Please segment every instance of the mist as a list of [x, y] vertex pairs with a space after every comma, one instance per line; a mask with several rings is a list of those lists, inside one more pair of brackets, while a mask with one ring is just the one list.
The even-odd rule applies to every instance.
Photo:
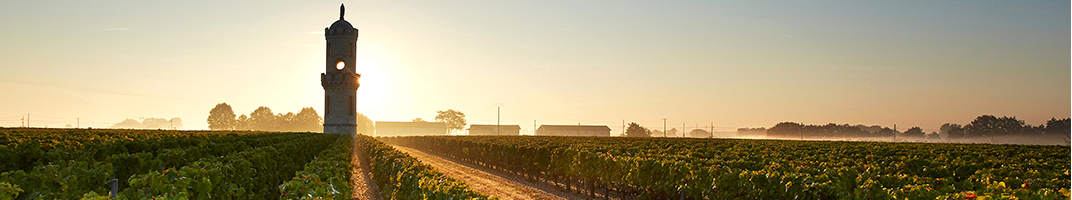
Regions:
[[1070, 135], [1015, 136], [1017, 135], [986, 137], [964, 138], [942, 139], [909, 138], [875, 137], [864, 138], [856, 137], [824, 138], [807, 138], [803, 139], [783, 138], [768, 138], [764, 136], [748, 135], [728, 137], [726, 138], [741, 139], [776, 140], [792, 140], [815, 141], [846, 141], [869, 142], [896, 142], [919, 143], [937, 143], [960, 144], [998, 144], [1021, 145], [1045, 145], [1070, 146]]

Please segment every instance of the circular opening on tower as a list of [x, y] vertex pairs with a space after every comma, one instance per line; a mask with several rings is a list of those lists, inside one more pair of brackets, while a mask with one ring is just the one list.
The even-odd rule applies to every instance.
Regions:
[[345, 62], [340, 61], [336, 64], [336, 68], [339, 70], [343, 70], [341, 69], [345, 68], [346, 64], [345, 66]]

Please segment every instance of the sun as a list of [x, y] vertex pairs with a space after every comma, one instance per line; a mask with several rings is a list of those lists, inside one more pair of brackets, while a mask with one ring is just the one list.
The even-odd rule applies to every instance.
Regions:
[[341, 61], [340, 61], [336, 64], [336, 68], [339, 70], [340, 70], [344, 69], [346, 65], [345, 62]]

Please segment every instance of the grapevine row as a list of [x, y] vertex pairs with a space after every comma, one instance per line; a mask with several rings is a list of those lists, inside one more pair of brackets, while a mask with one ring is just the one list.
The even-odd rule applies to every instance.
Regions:
[[1010, 145], [940, 144], [750, 140], [702, 139], [561, 137], [427, 136], [418, 137], [380, 138], [386, 142], [419, 149], [561, 185], [566, 188], [586, 188], [589, 193], [599, 190], [642, 199], [690, 198], [695, 199], [840, 199], [853, 198], [876, 199], [954, 199], [971, 195], [1049, 199], [1067, 199], [1069, 195], [1069, 159], [1067, 147]]
[[[198, 137], [195, 145], [156, 150], [151, 152], [123, 153], [116, 153], [99, 160], [92, 157], [59, 161], [52, 163], [36, 166], [29, 170], [19, 170], [7, 172], [0, 174], [0, 182], [6, 183], [19, 190], [9, 194], [17, 194], [19, 199], [38, 199], [42, 198], [51, 199], [70, 199], [80, 197], [84, 193], [92, 191], [106, 193], [107, 189], [105, 182], [112, 179], [118, 180], [121, 187], [125, 188], [129, 177], [133, 175], [162, 170], [172, 167], [180, 167], [201, 158], [220, 156], [247, 149], [257, 147], [301, 137], [305, 137], [310, 134], [274, 134], [252, 135], [219, 134], [212, 137]], [[121, 152], [124, 150], [106, 149], [95, 149], [96, 152]], [[154, 142], [143, 142], [152, 146], [164, 146]], [[115, 146], [105, 145], [100, 148], [109, 147], [121, 148], [124, 146]], [[62, 152], [55, 150], [51, 152]]]
[[327, 199], [346, 200], [351, 198], [352, 190], [350, 186], [351, 170], [352, 166], [351, 159], [353, 140], [348, 137], [339, 137], [331, 146], [310, 162], [304, 166], [303, 171], [298, 171], [292, 179], [278, 186], [282, 194], [281, 199], [300, 199], [304, 198], [319, 199]]
[[383, 197], [391, 199], [490, 199], [487, 195], [475, 192], [464, 183], [443, 174], [426, 164], [422, 164], [416, 159], [368, 136], [358, 135], [355, 139], [363, 152], [368, 158], [371, 170], [371, 177], [375, 181]]
[[[329, 144], [341, 136], [333, 134], [310, 134], [311, 136], [263, 147], [252, 149], [230, 154], [226, 156], [205, 158], [186, 166], [179, 168], [169, 168], [162, 171], [153, 171], [131, 177], [129, 187], [120, 194], [120, 199], [262, 199], [275, 198], [279, 196], [278, 185], [290, 177]], [[94, 196], [100, 194], [92, 192], [86, 196]]]
[[0, 160], [8, 161], [0, 164], [0, 172], [19, 170], [26, 170], [39, 165], [74, 160], [90, 161], [95, 160], [101, 160], [111, 155], [118, 154], [146, 152], [155, 152], [165, 149], [196, 145], [207, 140], [222, 141], [238, 139], [251, 139], [259, 137], [273, 137], [277, 134], [263, 134], [259, 132], [238, 131], [232, 132], [178, 131], [149, 130], [97, 129], [47, 129], [25, 128], [0, 128]]

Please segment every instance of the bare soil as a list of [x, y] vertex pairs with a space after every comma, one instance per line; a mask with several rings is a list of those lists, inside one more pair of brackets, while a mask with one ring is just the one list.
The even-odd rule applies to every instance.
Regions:
[[557, 200], [566, 199], [588, 199], [579, 194], [566, 191], [560, 188], [543, 182], [526, 180], [525, 178], [509, 173], [445, 157], [438, 156], [414, 149], [400, 146], [391, 146], [400, 151], [406, 153], [424, 163], [430, 165], [437, 170], [451, 177], [462, 181], [478, 192], [502, 199], [553, 199]]
[[369, 162], [363, 154], [363, 145], [359, 145], [360, 143], [354, 142], [351, 162], [353, 163], [351, 179], [353, 190], [352, 199], [359, 200], [381, 200], [383, 199], [376, 184], [371, 178], [370, 174], [370, 169], [367, 163]]

